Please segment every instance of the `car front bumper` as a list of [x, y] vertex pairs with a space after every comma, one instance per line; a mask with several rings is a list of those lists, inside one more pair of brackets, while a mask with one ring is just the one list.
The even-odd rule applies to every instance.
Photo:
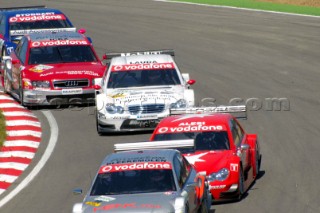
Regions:
[[76, 104], [91, 103], [95, 103], [95, 89], [89, 89], [81, 89], [81, 93], [80, 94], [80, 90], [75, 90], [74, 89], [75, 93], [74, 95], [71, 91], [69, 94], [63, 94], [63, 90], [24, 90], [23, 93], [23, 101], [25, 105], [69, 105]]

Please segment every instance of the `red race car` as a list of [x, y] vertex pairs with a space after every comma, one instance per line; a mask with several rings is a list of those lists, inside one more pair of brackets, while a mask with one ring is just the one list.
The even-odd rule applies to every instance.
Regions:
[[3, 69], [2, 71], [4, 91], [11, 94], [20, 101], [22, 105], [59, 105], [63, 104], [94, 103], [95, 91], [95, 81], [100, 81], [106, 68], [97, 55], [91, 43], [91, 40], [81, 33], [75, 32], [52, 32], [48, 33], [34, 33], [23, 36], [14, 51], [11, 52], [10, 57], [6, 57], [2, 64]]
[[151, 137], [151, 141], [194, 139], [195, 143], [194, 149], [187, 149], [181, 150], [190, 163], [195, 165], [198, 171], [205, 171], [210, 184], [210, 191], [214, 202], [221, 201], [236, 200], [240, 200], [242, 196], [256, 179], [259, 173], [261, 161], [260, 147], [257, 138], [256, 134], [247, 134], [236, 118], [230, 112], [242, 112], [246, 114], [246, 106], [221, 106], [219, 107], [212, 107], [194, 108], [171, 110], [172, 116], [165, 118], [158, 124]]

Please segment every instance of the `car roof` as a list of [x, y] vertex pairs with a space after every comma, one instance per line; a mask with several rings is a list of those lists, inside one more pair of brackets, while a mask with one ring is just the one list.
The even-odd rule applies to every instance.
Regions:
[[173, 149], [159, 149], [157, 150], [146, 150], [128, 151], [124, 151], [110, 154], [104, 159], [101, 165], [128, 163], [140, 162], [168, 162], [172, 163], [173, 159], [175, 155], [178, 151]]
[[201, 122], [205, 122], [207, 126], [208, 125], [223, 125], [227, 126], [228, 125], [228, 121], [234, 117], [229, 113], [209, 113], [205, 114], [186, 114], [171, 116], [165, 118], [160, 122], [158, 126], [170, 125], [171, 126], [180, 126], [178, 125], [182, 123]]
[[174, 60], [172, 56], [170, 55], [162, 54], [158, 54], [160, 55], [135, 55], [116, 57], [112, 58], [110, 66], [116, 65], [135, 64], [141, 64], [160, 63], [174, 63]]
[[36, 33], [32, 33], [27, 35], [25, 35], [29, 37], [31, 41], [38, 41], [57, 40], [67, 40], [65, 39], [72, 40], [87, 40], [87, 38], [81, 34], [77, 32], [64, 31], [62, 32], [56, 32], [40, 33], [42, 34]]
[[40, 7], [40, 6], [37, 8], [27, 8], [29, 7], [23, 8], [24, 7], [18, 8], [4, 8], [0, 9], [0, 13], [2, 13], [8, 15], [9, 17], [14, 16], [16, 16], [18, 14], [22, 14], [39, 13], [52, 13], [52, 12], [56, 14], [63, 14], [60, 10], [52, 8]]

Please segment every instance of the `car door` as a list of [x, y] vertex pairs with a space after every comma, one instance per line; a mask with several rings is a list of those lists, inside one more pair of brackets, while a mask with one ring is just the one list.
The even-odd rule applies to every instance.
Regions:
[[19, 43], [14, 52], [14, 53], [11, 54], [12, 58], [12, 80], [13, 78], [12, 84], [13, 90], [18, 90], [20, 89], [21, 75], [22, 77], [21, 72], [24, 68], [27, 63], [27, 57], [28, 45], [28, 41], [26, 37], [24, 37]]
[[234, 145], [236, 146], [238, 155], [240, 157], [242, 164], [244, 170], [249, 169], [247, 168], [251, 165], [247, 162], [249, 162], [250, 153], [249, 152], [250, 147], [249, 146], [246, 139], [246, 136], [243, 130], [240, 126], [238, 122], [233, 118], [230, 121], [230, 126], [232, 134]]
[[191, 169], [192, 168], [190, 164], [181, 155], [177, 155], [174, 160], [175, 174], [176, 172], [179, 187], [181, 190], [181, 192], [187, 192], [182, 194], [188, 202], [188, 208], [190, 212], [194, 212], [195, 211], [197, 207], [196, 188], [196, 183], [193, 181], [192, 183], [188, 182], [187, 181], [190, 175]]

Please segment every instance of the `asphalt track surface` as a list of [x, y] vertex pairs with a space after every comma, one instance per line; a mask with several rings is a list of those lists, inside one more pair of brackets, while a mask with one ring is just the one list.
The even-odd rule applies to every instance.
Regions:
[[[319, 91], [320, 57], [320, 18], [294, 16], [189, 5], [167, 3], [148, 0], [98, 0], [94, 1], [80, 0], [62, 1], [58, 0], [44, 1], [13, 1], [0, 2], [2, 6], [41, 4], [61, 9], [67, 14], [78, 28], [87, 28], [87, 34], [92, 38], [97, 51], [101, 55], [106, 51], [111, 52], [173, 48], [176, 53], [176, 60], [182, 70], [189, 73], [197, 82], [194, 87], [198, 103], [204, 98], [215, 98], [217, 104], [228, 104], [230, 100], [255, 100], [256, 105], [253, 109], [261, 104], [261, 110], [249, 110], [249, 119], [241, 121], [249, 133], [258, 133], [263, 154], [262, 173], [258, 179], [241, 202], [216, 205], [212, 206], [212, 212], [232, 213], [237, 212], [268, 212], [315, 213], [320, 212], [319, 159], [320, 148], [319, 137], [320, 115], [319, 111], [320, 97]], [[98, 136], [95, 128], [94, 107], [59, 109], [49, 109], [58, 123], [59, 132], [57, 144], [50, 158], [41, 171], [29, 185], [1, 208], [1, 213], [35, 213], [39, 212], [52, 213], [64, 213], [71, 212], [73, 204], [82, 200], [83, 196], [73, 196], [72, 188], [81, 187], [86, 191], [102, 160], [112, 149], [114, 143], [148, 140], [150, 133], [129, 135]], [[34, 110], [41, 122], [44, 130], [42, 142], [32, 164], [7, 192], [0, 196], [0, 200], [13, 190], [19, 184], [41, 157], [46, 148], [50, 134], [48, 122], [41, 110]], [[287, 104], [279, 110], [268, 108], [268, 98], [283, 98]]]

